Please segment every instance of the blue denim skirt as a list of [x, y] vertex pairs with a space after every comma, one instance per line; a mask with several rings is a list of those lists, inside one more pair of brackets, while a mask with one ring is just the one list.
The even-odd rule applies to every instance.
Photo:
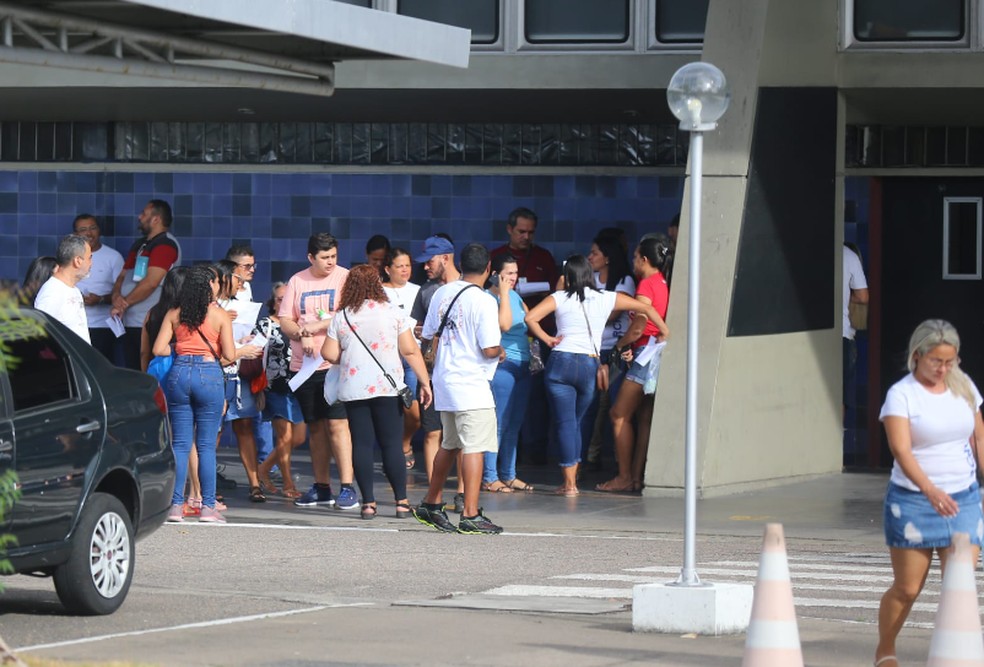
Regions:
[[982, 513], [981, 498], [978, 484], [974, 482], [968, 489], [949, 495], [958, 503], [959, 511], [955, 517], [943, 517], [934, 509], [925, 495], [917, 491], [912, 491], [893, 483], [889, 483], [884, 503], [884, 532], [887, 546], [895, 548], [919, 548], [924, 549], [950, 546], [953, 534], [958, 532], [969, 533], [972, 544], [981, 546], [984, 535], [984, 517]]
[[283, 419], [296, 424], [304, 421], [300, 405], [293, 393], [281, 393], [267, 390], [266, 395], [266, 404], [262, 414], [264, 420], [271, 420], [275, 418]]

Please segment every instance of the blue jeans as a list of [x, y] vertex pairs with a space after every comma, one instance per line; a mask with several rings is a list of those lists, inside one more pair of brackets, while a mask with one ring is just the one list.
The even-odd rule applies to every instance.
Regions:
[[506, 359], [498, 365], [491, 386], [495, 402], [497, 422], [498, 452], [486, 452], [484, 456], [483, 482], [491, 483], [497, 480], [509, 481], [516, 478], [516, 456], [520, 429], [526, 414], [532, 384], [529, 369], [529, 362], [522, 362]]
[[223, 374], [217, 362], [200, 356], [182, 355], [176, 358], [165, 383], [165, 389], [173, 435], [172, 445], [176, 460], [175, 486], [172, 497], [172, 504], [182, 504], [184, 500], [184, 488], [187, 475], [188, 459], [193, 443], [199, 455], [199, 476], [202, 488], [203, 506], [215, 507], [216, 477], [216, 442], [221, 422], [225, 395]]
[[544, 372], [544, 380], [556, 428], [559, 453], [559, 460], [561, 467], [569, 467], [580, 463], [582, 447], [581, 424], [595, 395], [598, 358], [583, 354], [554, 351], [551, 354]]

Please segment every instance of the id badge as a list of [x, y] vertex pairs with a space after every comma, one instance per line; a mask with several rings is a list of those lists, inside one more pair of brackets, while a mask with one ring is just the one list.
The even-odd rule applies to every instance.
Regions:
[[149, 263], [149, 256], [138, 256], [135, 263], [133, 275], [134, 281], [140, 281], [146, 277]]

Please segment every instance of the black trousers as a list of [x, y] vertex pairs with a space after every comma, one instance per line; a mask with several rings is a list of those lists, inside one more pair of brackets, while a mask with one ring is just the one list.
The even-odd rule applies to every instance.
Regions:
[[375, 502], [373, 487], [373, 456], [374, 444], [378, 442], [382, 451], [382, 460], [384, 472], [392, 488], [396, 500], [406, 499], [406, 469], [402, 446], [403, 428], [404, 422], [399, 398], [395, 396], [383, 396], [370, 399], [346, 402], [345, 404], [353, 446], [353, 461], [354, 475], [362, 496], [362, 504]]

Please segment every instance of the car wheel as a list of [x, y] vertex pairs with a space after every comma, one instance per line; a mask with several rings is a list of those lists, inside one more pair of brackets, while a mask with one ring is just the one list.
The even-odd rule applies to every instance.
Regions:
[[125, 599], [132, 580], [135, 559], [133, 530], [130, 518], [122, 503], [116, 497], [103, 493], [93, 493], [84, 507], [72, 541], [69, 559], [55, 570], [53, 579], [59, 599], [70, 612], [89, 615], [104, 615], [116, 611]]

